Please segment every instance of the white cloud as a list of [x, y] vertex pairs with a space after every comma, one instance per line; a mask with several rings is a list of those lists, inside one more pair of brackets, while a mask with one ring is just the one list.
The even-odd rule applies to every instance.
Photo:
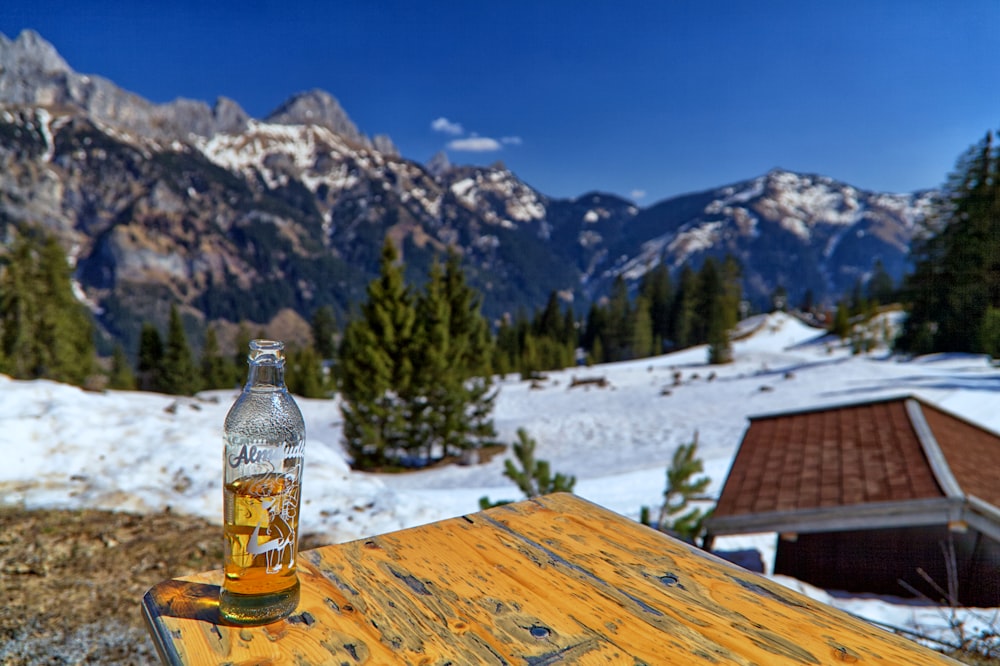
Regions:
[[465, 138], [457, 139], [450, 141], [447, 145], [448, 149], [456, 151], [475, 152], [488, 152], [500, 150], [502, 147], [500, 142], [493, 138], [476, 136], [471, 136]]
[[631, 198], [635, 200], [643, 199], [647, 194], [646, 190], [638, 189], [633, 189], [630, 194]]
[[453, 122], [444, 117], [440, 117], [432, 121], [431, 128], [435, 131], [452, 135], [460, 135], [465, 131], [460, 123]]
[[521, 137], [517, 136], [508, 136], [500, 138], [500, 142], [503, 144], [510, 145], [521, 145], [522, 141]]

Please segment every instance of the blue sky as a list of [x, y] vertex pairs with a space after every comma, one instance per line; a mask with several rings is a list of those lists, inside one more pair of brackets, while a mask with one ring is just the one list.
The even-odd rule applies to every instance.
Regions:
[[830, 176], [869, 190], [908, 191], [941, 185], [962, 152], [1000, 122], [1000, 0], [862, 0], [845, 2], [672, 0], [660, 2], [535, 1], [473, 2], [283, 1], [144, 2], [21, 0], [0, 7], [0, 32], [12, 38], [28, 27], [41, 33], [79, 73], [98, 74], [153, 101], [232, 97], [254, 117], [264, 116], [295, 92], [321, 87], [335, 96], [364, 134], [389, 134], [404, 157], [423, 162], [443, 148], [454, 163], [488, 164], [500, 159], [526, 182], [549, 196], [574, 197], [595, 189], [622, 195], [647, 205], [667, 197], [756, 177], [775, 167]]

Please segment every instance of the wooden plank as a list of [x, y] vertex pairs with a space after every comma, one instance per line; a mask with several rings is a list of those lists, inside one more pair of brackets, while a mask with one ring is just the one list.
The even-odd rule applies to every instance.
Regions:
[[455, 664], [688, 664], [693, 663], [772, 664], [882, 663], [929, 664], [956, 663], [939, 655], [569, 494], [557, 494], [356, 542], [306, 551], [300, 555], [301, 602], [293, 617], [264, 627], [242, 628], [218, 624], [218, 571], [152, 587], [144, 600], [144, 612], [165, 663]]

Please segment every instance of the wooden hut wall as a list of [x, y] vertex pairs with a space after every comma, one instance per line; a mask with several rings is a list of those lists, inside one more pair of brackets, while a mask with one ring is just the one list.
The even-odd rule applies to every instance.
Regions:
[[948, 591], [947, 552], [949, 542], [953, 544], [958, 574], [957, 583], [959, 603], [967, 606], [1000, 607], [1000, 576], [995, 575], [1000, 568], [1000, 544], [975, 530], [962, 532], [950, 531], [945, 525], [875, 530], [866, 530], [805, 534], [779, 538], [774, 573], [790, 576], [828, 590], [839, 590], [910, 597], [915, 596], [900, 580], [937, 603], [943, 597], [917, 570], [922, 569], [935, 584]]

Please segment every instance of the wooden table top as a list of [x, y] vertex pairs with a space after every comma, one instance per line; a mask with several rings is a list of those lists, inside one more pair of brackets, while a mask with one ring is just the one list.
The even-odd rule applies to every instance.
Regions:
[[163, 661], [170, 664], [415, 664], [419, 665], [682, 664], [952, 664], [957, 662], [572, 495], [554, 494], [368, 539], [301, 552], [299, 557], [300, 603], [294, 615], [273, 624], [249, 628], [222, 625], [217, 611], [221, 570], [164, 582], [150, 589], [142, 600], [143, 613]]

